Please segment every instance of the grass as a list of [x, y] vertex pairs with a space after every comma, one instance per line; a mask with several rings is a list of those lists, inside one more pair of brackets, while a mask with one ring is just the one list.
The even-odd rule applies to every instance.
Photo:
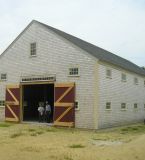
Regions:
[[[115, 128], [96, 131], [64, 128], [59, 128], [29, 124], [23, 124], [9, 125], [4, 123], [0, 123], [0, 125], [5, 126], [12, 126], [10, 127], [4, 127], [0, 129], [0, 154], [2, 160], [13, 160], [17, 159], [22, 160], [33, 160], [31, 159], [40, 160], [40, 159], [45, 160], [97, 160], [95, 159], [102, 160], [134, 160], [138, 159], [140, 160], [144, 159], [145, 155], [144, 151], [145, 149], [145, 144], [143, 143], [145, 140], [145, 127], [143, 124], [139, 124], [122, 127]], [[109, 146], [105, 145], [109, 142], [116, 142], [124, 142], [119, 145]], [[103, 143], [99, 141], [105, 141], [103, 146], [98, 146], [97, 143]], [[9, 151], [9, 156], [7, 156], [6, 151]]]
[[79, 144], [74, 144], [72, 145], [68, 146], [71, 148], [84, 148], [86, 146]]
[[9, 123], [0, 123], [0, 127], [9, 127], [13, 125]]
[[11, 138], [16, 138], [22, 136], [23, 134], [20, 130], [19, 132], [11, 134], [10, 137]]

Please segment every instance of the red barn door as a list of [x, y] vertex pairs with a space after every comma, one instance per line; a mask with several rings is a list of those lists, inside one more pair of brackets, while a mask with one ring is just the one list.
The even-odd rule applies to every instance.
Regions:
[[60, 84], [55, 84], [55, 95], [54, 112], [54, 125], [59, 126], [74, 127], [75, 119], [75, 111], [74, 107], [75, 97], [75, 87], [74, 83], [62, 83]]
[[20, 86], [18, 85], [10, 85], [12, 86], [7, 86], [6, 89], [6, 97], [5, 112], [5, 119], [6, 121], [19, 122], [20, 120]]

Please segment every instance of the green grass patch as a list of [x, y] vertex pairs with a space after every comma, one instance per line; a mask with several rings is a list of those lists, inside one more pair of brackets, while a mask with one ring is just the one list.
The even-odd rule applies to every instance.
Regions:
[[85, 146], [80, 144], [74, 144], [69, 146], [71, 148], [85, 148]]
[[0, 127], [8, 127], [12, 126], [12, 124], [6, 123], [0, 123]]

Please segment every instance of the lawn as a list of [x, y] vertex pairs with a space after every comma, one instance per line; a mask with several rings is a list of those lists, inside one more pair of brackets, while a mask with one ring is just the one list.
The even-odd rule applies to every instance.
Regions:
[[35, 124], [18, 124], [0, 123], [0, 160], [145, 160], [145, 125], [139, 124], [122, 127], [110, 129], [100, 130], [98, 131], [74, 129], [60, 128], [48, 127], [50, 126]]

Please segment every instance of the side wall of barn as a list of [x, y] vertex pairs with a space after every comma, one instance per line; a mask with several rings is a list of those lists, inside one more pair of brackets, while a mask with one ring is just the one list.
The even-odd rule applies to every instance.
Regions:
[[[100, 63], [99, 66], [99, 118], [98, 122], [99, 128], [104, 128], [108, 127], [122, 125], [137, 122], [143, 121], [145, 117], [145, 107], [144, 109], [145, 101], [145, 84], [144, 86], [145, 77], [141, 76], [111, 65], [103, 63]], [[107, 69], [111, 70], [112, 74], [111, 78], [106, 77], [106, 71]], [[122, 73], [126, 74], [126, 81], [122, 81], [121, 77]], [[111, 107], [110, 109], [106, 109], [106, 105], [107, 101], [111, 103]], [[126, 103], [126, 109], [121, 109], [121, 103]], [[138, 78], [138, 84], [134, 84], [134, 77]], [[135, 103], [137, 104], [137, 108], [133, 108]]]
[[[95, 98], [94, 93], [94, 89], [96, 86], [94, 74], [95, 70], [96, 59], [86, 52], [82, 50], [63, 38], [59, 36], [50, 30], [37, 23], [33, 22], [21, 36], [6, 50], [4, 54], [0, 56], [0, 73], [7, 73], [7, 82], [0, 81], [0, 100], [5, 100], [5, 88], [7, 84], [20, 84], [20, 76], [43, 75], [56, 74], [56, 82], [60, 83], [61, 82], [75, 82], [76, 86], [76, 100], [79, 104], [79, 109], [75, 111], [75, 121], [76, 127], [83, 128], [94, 128], [94, 116], [92, 116], [94, 112], [94, 104]], [[75, 77], [71, 77], [67, 74], [70, 67], [79, 67], [80, 75]], [[34, 43], [32, 42], [36, 42], [37, 48], [37, 57], [30, 57], [30, 43]], [[1, 116], [3, 114], [1, 111]]]

